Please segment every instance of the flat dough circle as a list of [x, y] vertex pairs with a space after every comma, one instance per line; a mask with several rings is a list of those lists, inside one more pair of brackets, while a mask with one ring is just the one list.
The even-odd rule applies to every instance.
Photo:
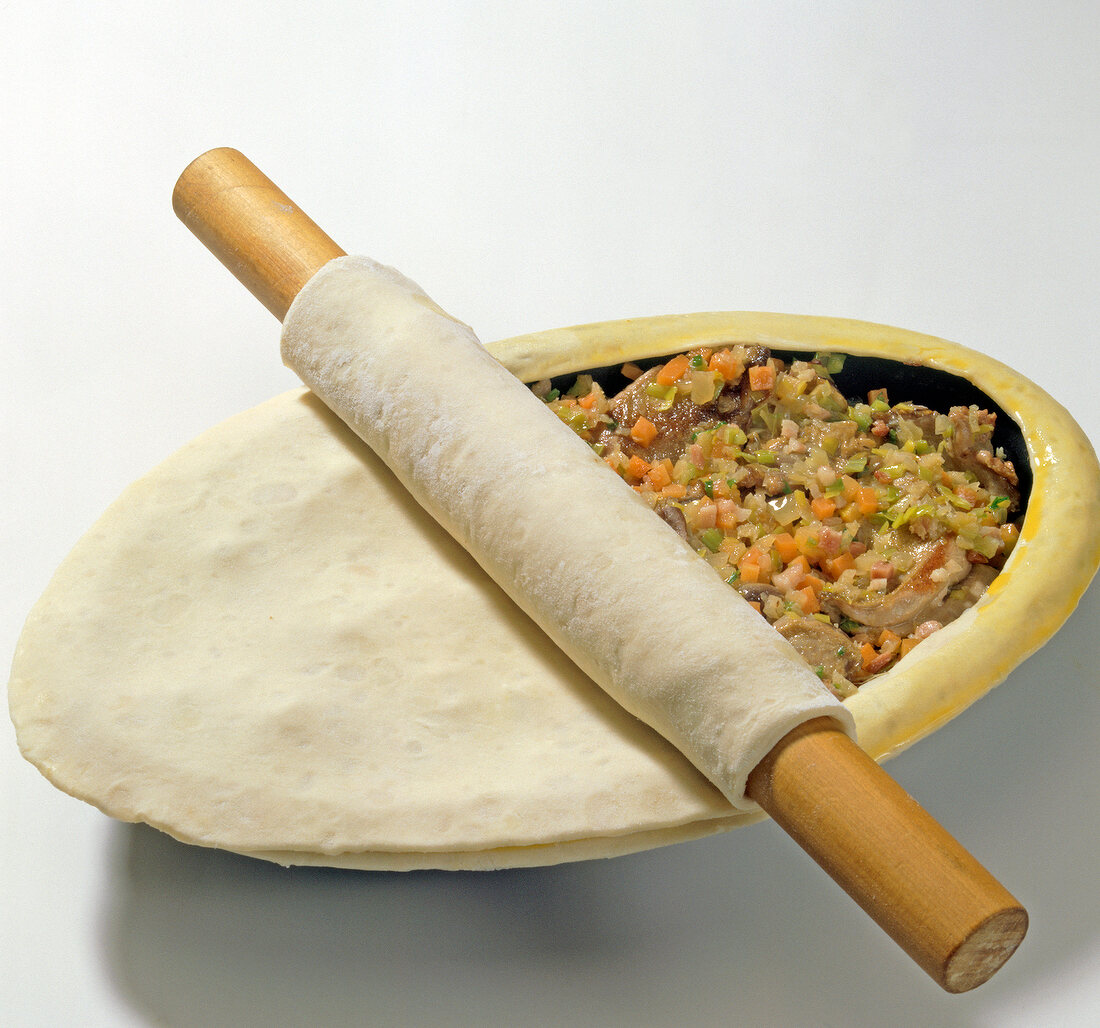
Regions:
[[[671, 746], [612, 702], [567, 660], [402, 489], [382, 463], [311, 394], [301, 389], [275, 398], [210, 430], [125, 491], [66, 559], [28, 619], [14, 662], [8, 697], [22, 751], [54, 784], [120, 819], [147, 822], [186, 842], [222, 847], [280, 862], [383, 869], [527, 866], [621, 854], [732, 828], [760, 817], [738, 812]], [[752, 313], [688, 315], [581, 326], [489, 344], [494, 355], [525, 380], [736, 339], [790, 349], [830, 349], [922, 363], [973, 379], [1021, 425], [1032, 460], [1034, 487], [1020, 543], [991, 592], [975, 607], [847, 701], [866, 751], [883, 760], [946, 722], [1000, 681], [1068, 617], [1100, 561], [1100, 537], [1078, 529], [1100, 518], [1100, 479], [1092, 447], [1066, 412], [1037, 387], [997, 362], [942, 340], [868, 323]]]
[[21, 638], [9, 693], [24, 752], [61, 788], [126, 821], [146, 821], [185, 841], [246, 852], [284, 862], [373, 867], [489, 867], [615, 854], [717, 831], [746, 820], [669, 744], [624, 711], [577, 669], [405, 492], [378, 458], [311, 394], [302, 389], [281, 396], [216, 426], [130, 487], [73, 550], [34, 609]]

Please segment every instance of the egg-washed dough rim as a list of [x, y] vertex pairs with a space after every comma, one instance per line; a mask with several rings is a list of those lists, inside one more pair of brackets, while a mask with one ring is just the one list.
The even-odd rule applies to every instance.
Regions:
[[1066, 409], [1032, 381], [993, 358], [947, 340], [891, 326], [849, 319], [759, 312], [707, 312], [602, 322], [514, 337], [487, 346], [516, 375], [527, 382], [702, 347], [737, 342], [801, 352], [835, 352], [925, 366], [955, 375], [975, 385], [1017, 423], [1025, 440], [1034, 480], [1019, 540], [1005, 567], [982, 599], [961, 618], [926, 640], [890, 671], [871, 681], [845, 702], [854, 715], [860, 744], [875, 760], [886, 761], [952, 719], [1006, 678], [1010, 671], [1046, 642], [1070, 616], [1100, 564], [1100, 469], [1091, 443]]

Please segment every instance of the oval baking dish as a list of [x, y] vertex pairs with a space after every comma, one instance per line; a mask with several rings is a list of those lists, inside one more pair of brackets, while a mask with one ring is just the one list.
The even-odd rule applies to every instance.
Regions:
[[860, 743], [875, 759], [886, 760], [942, 725], [989, 691], [1056, 632], [1075, 608], [1100, 563], [1100, 472], [1092, 445], [1072, 417], [1052, 397], [1022, 375], [990, 357], [946, 340], [886, 325], [844, 319], [754, 312], [712, 312], [609, 321], [515, 337], [488, 345], [491, 352], [524, 381], [570, 378], [583, 371], [608, 378], [625, 362], [637, 362], [695, 348], [738, 343], [765, 345], [778, 355], [832, 352], [851, 357], [835, 380], [845, 395], [865, 395], [868, 388], [887, 387], [894, 400], [912, 400], [941, 411], [954, 404], [976, 403], [999, 414], [995, 443], [1003, 447], [1018, 469], [1026, 505], [1019, 543], [986, 594], [975, 606], [845, 701], [856, 718]]

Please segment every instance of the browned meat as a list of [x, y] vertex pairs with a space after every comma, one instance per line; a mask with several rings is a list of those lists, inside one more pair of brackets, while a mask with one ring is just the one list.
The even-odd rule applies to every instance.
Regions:
[[[662, 401], [648, 394], [647, 387], [653, 384], [660, 370], [658, 366], [647, 371], [610, 400], [608, 413], [620, 429], [603, 429], [594, 440], [595, 444], [608, 443], [614, 434], [623, 453], [628, 456], [639, 455], [652, 464], [667, 458], [674, 461], [681, 456], [700, 426], [721, 421], [747, 426], [752, 411], [748, 393], [747, 375], [738, 382], [727, 384], [711, 402], [697, 405], [688, 396], [679, 396], [666, 410]], [[639, 417], [647, 418], [659, 430], [656, 438], [649, 446], [639, 446], [626, 433]], [[758, 359], [755, 350], [762, 350], [765, 363], [769, 352], [757, 346], [750, 354], [749, 364]]]
[[655, 507], [655, 511], [662, 520], [671, 527], [687, 542], [690, 540], [685, 516], [681, 508], [671, 503], [660, 503]]
[[765, 583], [743, 583], [739, 581], [736, 585], [737, 590], [746, 600], [763, 604], [771, 596], [780, 597], [784, 594], [779, 588]]
[[[623, 452], [629, 456], [638, 454], [651, 464], [667, 458], [675, 461], [689, 444], [692, 435], [704, 420], [717, 418], [712, 404], [698, 406], [688, 398], [679, 398], [663, 411], [661, 401], [649, 395], [645, 388], [655, 381], [659, 367], [646, 372], [617, 395], [610, 403], [608, 414], [626, 431], [641, 417], [647, 418], [657, 429], [658, 435], [650, 445], [642, 447], [635, 443], [628, 434], [619, 433], [619, 442]], [[606, 438], [599, 436], [595, 442], [607, 442]]]
[[[978, 411], [965, 407], [952, 407], [949, 416], [953, 429], [948, 448], [948, 454], [954, 466], [961, 470], [972, 472], [983, 487], [995, 495], [1005, 495], [1009, 497], [1011, 510], [1017, 508], [1020, 498], [1018, 477], [1012, 463], [995, 455], [990, 445], [990, 441], [996, 418], [995, 414], [985, 411]], [[975, 433], [975, 421], [981, 431]]]
[[966, 577], [951, 590], [943, 601], [931, 614], [932, 619], [942, 627], [954, 621], [981, 598], [997, 575], [997, 570], [988, 564], [974, 564]]
[[789, 641], [810, 667], [816, 669], [823, 681], [831, 682], [836, 674], [851, 682], [857, 682], [862, 676], [860, 653], [858, 645], [840, 630], [833, 626], [815, 618], [786, 615], [774, 623], [775, 629]]
[[822, 594], [822, 605], [869, 628], [888, 629], [900, 635], [910, 634], [920, 623], [936, 618], [936, 611], [953, 587], [972, 571], [965, 553], [951, 536], [921, 547], [921, 558], [912, 570], [902, 578], [894, 589], [875, 600], [852, 600], [837, 589]]
[[923, 438], [932, 443], [938, 438], [935, 430], [936, 412], [925, 406], [913, 403], [901, 403], [892, 407], [887, 418], [887, 422], [890, 428], [896, 429], [902, 418], [916, 425], [921, 431]]
[[951, 408], [948, 416], [951, 426], [950, 433], [942, 437], [936, 430], [937, 413], [913, 402], [895, 405], [883, 421], [889, 429], [896, 429], [901, 419], [916, 425], [925, 440], [931, 443], [946, 441], [945, 454], [947, 465], [951, 470], [967, 471], [973, 474], [981, 486], [993, 494], [1009, 496], [1011, 510], [1017, 508], [1020, 498], [1018, 476], [1012, 463], [994, 453], [991, 446], [991, 438], [996, 419], [995, 413], [961, 406]]

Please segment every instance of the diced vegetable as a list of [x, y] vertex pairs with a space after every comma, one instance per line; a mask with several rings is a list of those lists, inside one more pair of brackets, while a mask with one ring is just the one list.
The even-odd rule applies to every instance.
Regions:
[[639, 417], [631, 429], [630, 434], [631, 438], [641, 446], [648, 447], [657, 437], [658, 431], [654, 424], [648, 419], [644, 417]]
[[838, 631], [851, 642], [836, 649], [844, 669], [818, 664], [823, 678], [838, 695], [849, 695], [863, 681], [891, 666], [938, 626], [937, 621], [873, 632], [847, 613], [886, 602], [914, 568], [919, 549], [949, 538], [968, 562], [1000, 567], [1020, 536], [1011, 516], [1016, 502], [1013, 485], [988, 486], [989, 470], [1004, 464], [1004, 455], [990, 453], [981, 480], [966, 453], [991, 445], [992, 417], [976, 408], [954, 408], [946, 416], [906, 402], [891, 406], [885, 390], [873, 390], [863, 399], [845, 399], [831, 378], [843, 369], [843, 355], [823, 354], [786, 364], [743, 345], [729, 344], [672, 356], [647, 375], [638, 365], [623, 366], [630, 380], [646, 377], [632, 388], [643, 405], [618, 406], [590, 376], [581, 376], [564, 396], [547, 379], [532, 388], [568, 426], [592, 444], [603, 460], [686, 537], [692, 548], [769, 620], [807, 618]]
[[657, 383], [662, 386], [674, 385], [684, 374], [688, 370], [690, 363], [687, 355], [682, 354], [673, 358], [662, 367], [656, 376]]
[[750, 388], [755, 391], [766, 391], [771, 389], [775, 384], [775, 372], [769, 363], [765, 365], [750, 367], [748, 370]]

